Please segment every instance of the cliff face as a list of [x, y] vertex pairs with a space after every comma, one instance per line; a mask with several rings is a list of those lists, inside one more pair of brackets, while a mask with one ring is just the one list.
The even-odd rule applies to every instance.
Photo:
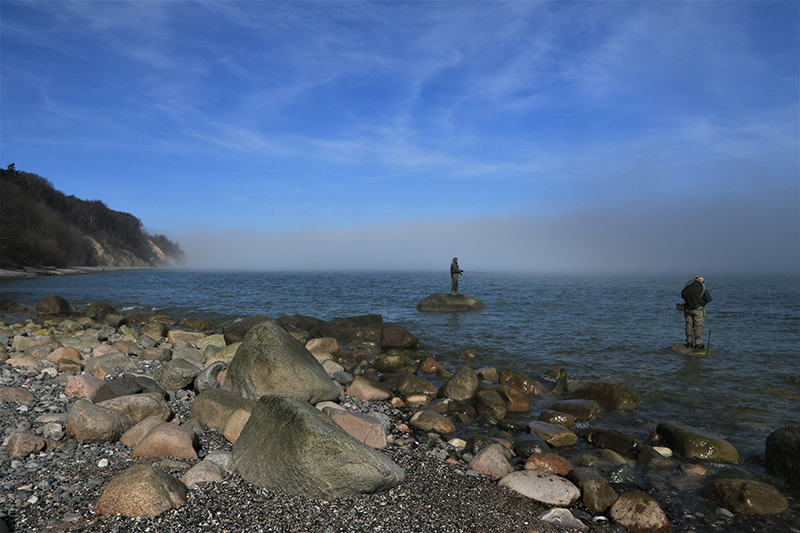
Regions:
[[141, 221], [133, 215], [109, 209], [101, 200], [85, 201], [56, 190], [48, 180], [37, 175], [16, 170], [12, 164], [6, 169], [0, 171], [0, 267], [52, 266], [57, 267], [85, 266], [146, 267], [177, 265], [183, 260], [184, 255], [179, 245], [160, 235], [150, 235], [143, 229]]

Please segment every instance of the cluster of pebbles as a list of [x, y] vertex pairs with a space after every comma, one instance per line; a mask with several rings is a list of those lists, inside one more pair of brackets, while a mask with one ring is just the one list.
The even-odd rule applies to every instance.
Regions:
[[[129, 448], [120, 443], [87, 444], [66, 438], [58, 416], [67, 413], [76, 399], [64, 395], [66, 383], [75, 372], [57, 370], [57, 365], [45, 361], [37, 368], [0, 363], [0, 388], [20, 387], [32, 393], [34, 400], [0, 402], [0, 533], [4, 526], [15, 532], [187, 532], [198, 531], [353, 532], [374, 531], [399, 532], [493, 532], [554, 533], [572, 530], [547, 519], [551, 508], [505, 488], [469, 469], [465, 461], [453, 461], [455, 448], [438, 435], [417, 431], [408, 433], [395, 430], [388, 448], [381, 451], [406, 471], [405, 483], [386, 491], [349, 498], [319, 500], [287, 495], [261, 488], [242, 480], [236, 472], [228, 468], [222, 482], [202, 483], [191, 487], [187, 503], [150, 518], [130, 518], [122, 515], [100, 516], [93, 509], [110, 480], [136, 463], [150, 464], [180, 479], [197, 461], [179, 459], [134, 457]], [[683, 503], [679, 494], [661, 494], [659, 500], [672, 521], [672, 532], [707, 531], [734, 532], [784, 530], [785, 524], [772, 517], [755, 517], [732, 521], [731, 516], [697, 513]], [[368, 402], [345, 396], [340, 405], [351, 412], [378, 415], [390, 428], [408, 424], [412, 412], [384, 402]], [[20, 432], [39, 434], [60, 443], [41, 453], [12, 459], [5, 450], [10, 436]], [[625, 533], [622, 527], [578, 504], [570, 508], [571, 515], [580, 521], [583, 531]], [[214, 429], [200, 434], [199, 461], [211, 454], [230, 454], [232, 445]], [[181, 390], [170, 394], [169, 405], [178, 424], [188, 423], [194, 392]], [[133, 357], [137, 375], [154, 375], [162, 363]], [[113, 329], [104, 329], [103, 343], [112, 343], [120, 338]], [[11, 339], [6, 339], [4, 352], [10, 348]], [[23, 334], [33, 336], [33, 328]]]

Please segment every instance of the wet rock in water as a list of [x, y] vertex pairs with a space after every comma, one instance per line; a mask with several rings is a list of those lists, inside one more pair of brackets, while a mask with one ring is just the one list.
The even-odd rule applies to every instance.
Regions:
[[506, 404], [506, 410], [511, 413], [526, 413], [530, 411], [530, 401], [526, 395], [520, 391], [508, 385], [501, 385], [492, 387], [486, 390], [492, 390], [497, 392]]
[[442, 435], [448, 435], [454, 433], [456, 428], [454, 423], [447, 416], [427, 410], [423, 410], [414, 414], [409, 421], [409, 425], [426, 431], [430, 431]]
[[636, 533], [671, 533], [672, 530], [668, 519], [656, 500], [649, 496], [638, 492], [630, 492], [621, 495], [612, 506], [610, 512], [611, 518], [627, 530]]
[[566, 428], [571, 428], [576, 425], [575, 418], [572, 414], [544, 409], [539, 416], [539, 421], [546, 422], [544, 423], [559, 425]]
[[114, 307], [107, 303], [96, 302], [91, 304], [81, 313], [83, 317], [87, 317], [101, 323], [108, 314], [118, 314]]
[[256, 314], [235, 322], [223, 328], [223, 335], [226, 343], [229, 345], [242, 342], [245, 336], [254, 326], [263, 322], [272, 320], [268, 316], [261, 314]]
[[496, 420], [504, 418], [507, 412], [506, 404], [497, 391], [489, 390], [481, 390], [476, 397], [476, 406], [477, 413], [481, 416], [487, 417]]
[[540, 470], [564, 477], [567, 477], [573, 469], [573, 466], [568, 459], [556, 454], [548, 453], [534, 453], [529, 456], [525, 462], [523, 470]]
[[116, 397], [142, 393], [158, 393], [166, 400], [170, 399], [167, 391], [160, 387], [153, 379], [143, 376], [137, 376], [135, 377], [123, 377], [104, 382], [94, 397], [94, 402], [99, 403]]
[[780, 513], [788, 509], [788, 500], [773, 486], [756, 481], [737, 479], [716, 479], [703, 488], [703, 496], [712, 503], [734, 513], [751, 514], [775, 514]]
[[796, 489], [800, 489], [800, 426], [794, 426], [781, 428], [772, 432], [766, 439], [765, 450], [765, 459], [767, 470], [779, 477]]
[[[646, 468], [660, 470], [669, 469], [676, 466], [676, 461], [670, 458], [665, 456], [659, 451], [648, 445], [643, 445], [636, 458], [636, 463]], [[665, 449], [669, 453], [669, 449]]]
[[524, 460], [528, 459], [533, 454], [549, 453], [551, 450], [549, 445], [538, 435], [531, 435], [529, 434], [516, 441], [514, 445], [514, 451], [517, 456]]
[[253, 401], [267, 394], [292, 394], [305, 401], [316, 403], [321, 401], [338, 399], [341, 393], [341, 387], [330, 378], [323, 367], [303, 345], [274, 322], [268, 321], [259, 323], [250, 329], [229, 366], [223, 388]]
[[419, 339], [415, 336], [397, 324], [385, 322], [381, 328], [381, 333], [380, 342], [382, 350], [387, 351], [393, 349], [411, 349], [416, 348], [419, 344]]
[[557, 447], [571, 446], [577, 444], [577, 435], [562, 426], [538, 421], [530, 421], [528, 425], [530, 433], [540, 436], [547, 444]]
[[586, 436], [588, 441], [603, 448], [610, 449], [621, 454], [636, 455], [642, 447], [642, 443], [636, 439], [630, 436], [613, 429], [604, 429], [596, 427], [591, 427]]
[[413, 363], [409, 358], [403, 355], [391, 354], [377, 360], [373, 365], [372, 368], [379, 373], [386, 374], [398, 372], [411, 366]]
[[499, 479], [508, 474], [515, 471], [514, 466], [510, 463], [511, 452], [506, 448], [500, 444], [494, 443], [480, 450], [469, 463], [469, 468], [494, 480]]
[[452, 312], [471, 311], [484, 309], [485, 305], [477, 298], [461, 294], [443, 293], [437, 293], [429, 296], [420, 301], [417, 306], [417, 310], [424, 312]]
[[561, 477], [540, 470], [525, 470], [509, 473], [498, 482], [498, 486], [510, 489], [538, 502], [556, 506], [567, 507], [576, 502], [580, 497], [580, 491], [573, 483]]
[[117, 442], [124, 433], [135, 425], [135, 421], [128, 416], [115, 410], [102, 407], [94, 404], [88, 400], [80, 399], [71, 407], [67, 417], [66, 426], [66, 433], [69, 437], [89, 443]]
[[157, 416], [165, 421], [169, 420], [173, 417], [173, 413], [169, 405], [161, 394], [154, 392], [149, 393], [143, 393], [116, 397], [96, 404], [100, 406], [116, 410], [129, 416], [137, 423], [151, 416]]
[[429, 373], [434, 373], [442, 377], [447, 378], [451, 377], [452, 373], [443, 367], [441, 364], [431, 357], [429, 355], [422, 363], [420, 368], [422, 372]]
[[603, 512], [617, 501], [618, 495], [611, 487], [607, 480], [603, 477], [597, 469], [588, 467], [573, 469], [567, 477], [581, 490], [583, 504], [590, 510], [596, 512]]
[[550, 408], [553, 411], [566, 413], [571, 415], [578, 420], [589, 420], [598, 416], [601, 411], [601, 407], [596, 401], [588, 399], [576, 399], [572, 400], [562, 400], [554, 403]]
[[403, 482], [405, 475], [402, 469], [387, 457], [353, 438], [329, 417], [297, 397], [286, 395], [266, 395], [258, 401], [247, 424], [233, 447], [233, 460], [237, 471], [246, 481], [267, 489], [313, 498], [342, 498], [389, 489]]
[[450, 399], [459, 402], [466, 402], [473, 399], [481, 389], [480, 381], [477, 375], [471, 367], [461, 367], [439, 388], [438, 397]]
[[173, 477], [148, 465], [139, 464], [131, 467], [115, 477], [111, 480], [94, 506], [94, 511], [103, 516], [118, 514], [134, 518], [139, 517], [146, 518], [156, 516], [172, 508], [179, 507], [186, 504], [188, 490], [185, 484]]
[[593, 382], [584, 382], [580, 387], [568, 395], [566, 399], [583, 399], [594, 400], [602, 407], [616, 410], [631, 411], [639, 408], [641, 404], [641, 396], [635, 391], [625, 385], [613, 383]]
[[510, 434], [522, 433], [526, 431], [527, 427], [524, 423], [513, 420], [505, 419], [499, 419], [496, 424], [498, 429], [506, 432]]
[[187, 459], [198, 459], [197, 452], [200, 446], [198, 436], [192, 431], [172, 423], [165, 423], [154, 426], [137, 444], [132, 451], [132, 455], [138, 457], [167, 457]]
[[69, 303], [63, 297], [56, 295], [49, 295], [39, 301], [36, 307], [36, 315], [42, 317], [48, 317], [63, 316], [71, 314], [71, 309]]
[[741, 462], [740, 454], [732, 445], [719, 435], [687, 425], [683, 423], [674, 421], [669, 421], [658, 424], [656, 432], [678, 456], [688, 459], [698, 459], [723, 463], [737, 463]]
[[504, 386], [508, 386], [521, 392], [529, 397], [534, 396], [539, 396], [548, 392], [544, 385], [533, 379], [527, 377], [515, 371], [506, 368], [500, 371], [499, 378], [499, 385]]
[[406, 374], [399, 381], [395, 389], [399, 395], [404, 396], [414, 393], [422, 393], [434, 397], [438, 394], [438, 388], [434, 385], [426, 380], [414, 374]]

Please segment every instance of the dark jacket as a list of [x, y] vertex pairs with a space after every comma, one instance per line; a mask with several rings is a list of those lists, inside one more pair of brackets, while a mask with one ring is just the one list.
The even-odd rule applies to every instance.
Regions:
[[685, 303], [684, 310], [691, 310], [701, 308], [711, 302], [712, 298], [709, 292], [705, 288], [704, 284], [700, 280], [695, 280], [684, 287], [681, 293], [681, 296]]

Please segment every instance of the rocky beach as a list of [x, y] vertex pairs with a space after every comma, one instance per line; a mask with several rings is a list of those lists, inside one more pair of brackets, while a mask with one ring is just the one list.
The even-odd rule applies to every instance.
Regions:
[[56, 295], [41, 300], [35, 311], [4, 299], [0, 324], [0, 416], [2, 423], [0, 518], [9, 531], [433, 531], [546, 532], [569, 531], [702, 532], [799, 531], [800, 428], [786, 427], [769, 434], [762, 457], [743, 456], [721, 436], [681, 423], [680, 416], [659, 422], [651, 435], [617, 429], [614, 414], [635, 412], [642, 400], [636, 391], [622, 383], [587, 381], [556, 368], [541, 376], [525, 376], [508, 369], [478, 366], [466, 351], [459, 366], [444, 364], [422, 349], [416, 335], [376, 314], [324, 320], [300, 315], [273, 317], [257, 315], [222, 324], [158, 313], [127, 316], [100, 302], [78, 310]]

